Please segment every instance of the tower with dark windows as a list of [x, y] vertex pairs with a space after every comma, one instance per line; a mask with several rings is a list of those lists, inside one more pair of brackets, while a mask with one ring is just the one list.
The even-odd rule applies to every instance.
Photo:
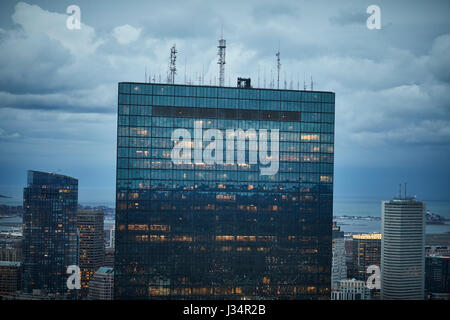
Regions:
[[78, 265], [77, 220], [78, 180], [68, 176], [58, 174], [35, 171], [28, 171], [28, 185], [24, 189], [24, 211], [23, 220], [24, 228], [23, 261], [23, 288], [25, 293], [33, 293], [33, 290], [39, 290], [43, 293], [53, 295], [57, 298], [75, 297], [75, 292], [68, 290], [67, 285], [68, 276], [66, 272], [69, 265]]
[[116, 182], [115, 299], [329, 299], [331, 286], [332, 226], [335, 94], [331, 92], [261, 89], [246, 87], [226, 87], [141, 83], [118, 83], [117, 171]]

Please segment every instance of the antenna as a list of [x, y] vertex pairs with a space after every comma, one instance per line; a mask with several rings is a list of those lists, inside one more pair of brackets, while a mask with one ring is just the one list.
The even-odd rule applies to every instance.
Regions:
[[266, 88], [266, 70], [264, 65], [264, 88]]
[[273, 88], [273, 69], [271, 69], [270, 82], [270, 83], [269, 87], [272, 88]]
[[173, 84], [175, 83], [175, 75], [177, 70], [176, 67], [176, 52], [177, 54], [175, 43], [171, 48], [170, 52], [169, 71], [168, 79], [168, 83]]
[[407, 197], [407, 184], [405, 181], [404, 186], [405, 200]]
[[280, 50], [279, 48], [277, 54], [276, 52], [277, 60], [277, 74], [278, 72], [277, 81], [277, 89], [279, 89], [280, 72], [281, 68], [280, 57]]
[[218, 58], [219, 70], [219, 86], [223, 87], [225, 82], [225, 62], [226, 44], [226, 40], [223, 39], [223, 25], [222, 28], [221, 37], [219, 40], [218, 52], [219, 60]]
[[204, 64], [202, 64], [202, 70], [201, 81], [201, 85], [205, 84], [204, 83], [204, 81], [205, 71]]
[[258, 64], [258, 88], [260, 88], [260, 67]]
[[399, 192], [398, 195], [400, 199], [401, 197], [401, 193], [402, 185], [400, 182], [399, 187]]
[[147, 66], [145, 66], [145, 79], [144, 83], [147, 83]]
[[311, 91], [313, 91], [313, 79], [311, 75]]

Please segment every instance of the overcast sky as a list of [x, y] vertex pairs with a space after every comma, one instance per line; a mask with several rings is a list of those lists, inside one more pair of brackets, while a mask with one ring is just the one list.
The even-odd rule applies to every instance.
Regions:
[[[217, 56], [217, 42], [222, 26], [227, 45], [226, 84], [234, 85], [237, 76], [250, 76], [254, 86], [268, 84], [276, 67], [275, 54], [280, 44], [282, 66], [281, 83], [294, 88], [313, 77], [316, 89], [336, 92], [335, 196], [340, 197], [360, 197], [389, 198], [397, 192], [398, 183], [408, 181], [408, 191], [422, 199], [450, 200], [450, 18], [450, 1], [275, 1], [205, 1], [32, 1], [22, 2], [2, 0], [0, 10], [0, 194], [21, 199], [21, 193], [26, 183], [26, 169], [56, 171], [79, 178], [79, 202], [114, 202], [115, 184], [117, 83], [121, 81], [144, 81], [145, 67], [152, 76], [165, 78], [170, 46], [175, 43], [178, 50], [178, 73], [175, 82], [183, 84], [185, 76], [193, 81], [204, 72], [206, 84], [213, 83], [218, 75]], [[367, 7], [373, 3], [381, 7], [381, 30], [369, 30], [366, 25]], [[81, 9], [81, 30], [68, 30], [66, 7], [76, 3]]]

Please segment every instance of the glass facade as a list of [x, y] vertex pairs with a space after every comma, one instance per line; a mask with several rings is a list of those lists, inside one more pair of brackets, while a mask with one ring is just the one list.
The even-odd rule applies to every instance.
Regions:
[[24, 212], [23, 219], [24, 229], [23, 258], [23, 288], [25, 293], [32, 293], [36, 289], [61, 298], [74, 298], [76, 293], [67, 289], [67, 276], [66, 272], [68, 265], [78, 265], [77, 213], [78, 195], [78, 180], [68, 176], [36, 171], [28, 171], [28, 185], [24, 189]]
[[[330, 295], [331, 268], [334, 138], [334, 92], [258, 89], [181, 85], [130, 83], [119, 83], [117, 152], [116, 207], [115, 299], [328, 299]], [[174, 144], [172, 134], [176, 129], [184, 128], [195, 138], [194, 125], [200, 122], [203, 130], [218, 129], [225, 133], [227, 129], [257, 130], [279, 130], [279, 168], [275, 175], [261, 175], [259, 164], [251, 163], [252, 151], [245, 151], [245, 163], [214, 163], [198, 162], [177, 164], [172, 161], [171, 154]], [[251, 150], [248, 138], [245, 142], [245, 150]], [[238, 151], [233, 151], [236, 160]]]

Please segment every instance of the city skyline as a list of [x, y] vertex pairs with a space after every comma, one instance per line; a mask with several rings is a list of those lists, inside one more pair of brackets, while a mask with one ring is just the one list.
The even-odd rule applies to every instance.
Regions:
[[0, 300], [177, 300], [165, 310], [165, 314], [224, 316], [278, 314], [276, 300], [428, 300], [450, 300], [450, 244], [450, 36], [450, 1], [396, 0], [350, 0], [343, 2], [299, 0], [194, 1], [170, 0], [95, 1], [5, 0], [0, 5], [0, 262]]
[[[17, 2], [11, 1], [1, 3], [0, 46], [2, 50], [0, 84], [0, 139], [1, 195], [20, 199], [21, 190], [26, 184], [25, 170], [55, 171], [78, 178], [80, 183], [79, 202], [114, 202], [116, 101], [113, 90], [119, 81], [143, 82], [145, 73], [165, 81], [170, 48], [175, 42], [178, 52], [176, 83], [184, 83], [185, 63], [190, 80], [205, 72], [205, 84], [218, 77], [217, 44], [222, 28], [227, 44], [227, 63], [225, 67], [225, 86], [234, 86], [237, 76], [250, 76], [254, 87], [267, 87], [271, 78], [276, 79], [276, 52], [280, 47], [281, 59], [280, 87], [284, 88], [284, 80], [295, 89], [314, 78], [314, 89], [336, 91], [336, 135], [335, 194], [336, 198], [349, 196], [387, 198], [395, 194], [398, 183], [407, 181], [414, 193], [424, 200], [449, 200], [450, 171], [448, 167], [450, 132], [449, 104], [446, 94], [449, 88], [450, 24], [446, 16], [450, 4], [444, 0], [431, 3], [403, 1], [393, 2], [380, 1], [382, 29], [370, 31], [366, 26], [366, 8], [373, 3], [354, 1], [339, 5], [322, 2], [315, 3], [292, 1], [280, 5], [268, 2], [231, 2], [199, 6], [173, 2], [169, 5], [156, 1], [150, 4], [136, 0], [132, 6], [116, 3], [78, 1], [82, 16], [81, 30], [67, 30], [66, 25], [66, 7], [72, 3], [54, 3], [38, 1]], [[146, 7], [156, 14], [152, 20], [147, 17]]]

